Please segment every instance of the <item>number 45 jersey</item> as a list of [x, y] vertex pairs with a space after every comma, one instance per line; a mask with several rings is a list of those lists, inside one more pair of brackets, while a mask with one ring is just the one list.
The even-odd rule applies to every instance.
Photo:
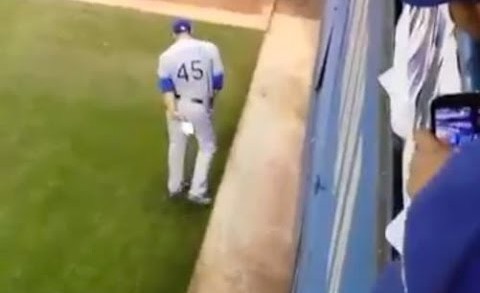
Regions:
[[206, 99], [214, 96], [215, 92], [221, 90], [223, 86], [224, 72], [223, 65], [219, 51], [216, 45], [210, 42], [200, 40], [192, 38], [187, 38], [178, 40], [173, 44], [159, 57], [158, 74], [159, 81], [158, 82], [159, 87], [162, 92], [173, 92], [179, 99]]

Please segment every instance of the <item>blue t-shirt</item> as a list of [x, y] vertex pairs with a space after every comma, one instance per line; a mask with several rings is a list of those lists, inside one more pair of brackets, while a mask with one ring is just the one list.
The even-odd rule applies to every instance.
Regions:
[[432, 180], [417, 196], [410, 207], [406, 224], [403, 265], [405, 273], [404, 284], [401, 277], [394, 274], [399, 274], [401, 270], [392, 272], [391, 268], [385, 271], [379, 279], [374, 292], [379, 293], [401, 293], [403, 284], [407, 287], [409, 293], [480, 293], [480, 140], [461, 147]]

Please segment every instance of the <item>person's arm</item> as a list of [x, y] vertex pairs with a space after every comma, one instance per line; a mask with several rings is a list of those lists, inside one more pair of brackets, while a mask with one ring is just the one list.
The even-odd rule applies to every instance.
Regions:
[[439, 141], [430, 132], [419, 132], [416, 136], [416, 149], [412, 160], [410, 177], [408, 186], [411, 193], [415, 195], [407, 217], [404, 247], [405, 279], [409, 292], [416, 293], [452, 292], [463, 293], [480, 292], [480, 288], [476, 287], [471, 290], [463, 290], [464, 286], [474, 283], [478, 284], [477, 277], [473, 280], [465, 279], [467, 275], [478, 275], [480, 267], [478, 251], [480, 244], [480, 219], [478, 215], [480, 208], [480, 174], [479, 170], [480, 162], [480, 141], [465, 145], [456, 150], [451, 152], [448, 146]]
[[[478, 215], [480, 208], [480, 174], [479, 170], [480, 162], [480, 141], [461, 147], [458, 151], [452, 152], [448, 146], [439, 141], [429, 131], [422, 131], [417, 133], [415, 138], [416, 146], [414, 155], [412, 159], [408, 188], [413, 197], [406, 221], [404, 249], [404, 281], [409, 293], [427, 293], [444, 292], [467, 293], [480, 292], [477, 277], [480, 271], [480, 219]], [[392, 288], [397, 287], [403, 274], [399, 271], [388, 270], [379, 278], [375, 292], [390, 293]]]
[[175, 118], [178, 116], [177, 111], [175, 93], [175, 86], [173, 81], [168, 71], [168, 67], [164, 58], [160, 57], [159, 61], [158, 72], [158, 89], [162, 92], [163, 96], [164, 104], [166, 109], [167, 115], [171, 118]]
[[452, 18], [454, 22], [459, 28], [468, 33], [475, 39], [480, 39], [480, 6], [478, 1], [452, 1], [449, 5], [450, 13]]
[[212, 73], [213, 75], [212, 80], [214, 92], [214, 95], [216, 95], [223, 89], [224, 85], [225, 74], [224, 73], [224, 67], [219, 50], [217, 46], [213, 45], [211, 50], [212, 52]]

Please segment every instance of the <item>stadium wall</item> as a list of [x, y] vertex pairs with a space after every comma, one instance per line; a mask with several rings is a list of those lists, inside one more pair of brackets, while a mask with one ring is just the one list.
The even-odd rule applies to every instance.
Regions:
[[300, 230], [300, 242], [295, 279], [292, 292], [297, 293], [363, 293], [369, 292], [378, 271], [389, 255], [383, 236], [384, 225], [391, 209], [392, 179], [392, 142], [388, 124], [387, 100], [377, 81], [377, 76], [390, 64], [393, 41], [394, 1], [358, 0], [327, 0], [324, 10], [323, 27], [318, 53], [314, 85], [312, 90], [310, 119], [304, 156], [305, 165], [303, 191], [303, 217]]

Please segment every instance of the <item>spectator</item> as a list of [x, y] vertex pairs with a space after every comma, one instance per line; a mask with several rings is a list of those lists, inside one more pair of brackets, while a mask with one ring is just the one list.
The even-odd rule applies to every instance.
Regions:
[[[442, 5], [438, 7], [417, 7], [405, 3], [396, 27], [395, 46], [393, 67], [386, 72], [380, 77], [380, 81], [390, 95], [391, 123], [393, 131], [406, 142], [403, 154], [403, 162], [404, 168], [402, 173], [405, 186], [408, 175], [408, 167], [413, 149], [413, 129], [420, 127], [428, 127], [429, 118], [429, 105], [433, 98], [442, 94], [456, 93], [461, 91], [461, 82], [457, 59], [457, 44], [454, 33], [454, 25], [448, 10], [448, 5]], [[408, 206], [409, 198], [405, 191], [404, 198], [404, 205]]]
[[[408, 208], [410, 200], [406, 188], [406, 183], [409, 176], [409, 166], [413, 150], [413, 133], [414, 129], [429, 127], [429, 105], [434, 98], [443, 94], [457, 93], [461, 91], [461, 81], [457, 57], [457, 43], [454, 32], [455, 26], [450, 16], [448, 4], [432, 7], [419, 7], [408, 4], [404, 4], [396, 29], [394, 58], [393, 67], [380, 77], [380, 81], [388, 92], [390, 97], [391, 123], [393, 131], [404, 141], [404, 145], [400, 164], [403, 196], [403, 207]], [[387, 239], [398, 252], [402, 254], [403, 229], [406, 216], [404, 211], [387, 227], [386, 234]]]
[[416, 137], [417, 147], [411, 165], [411, 180], [409, 180], [409, 192], [415, 196], [407, 217], [406, 236], [404, 244], [403, 267], [399, 262], [390, 264], [379, 280], [375, 292], [380, 293], [395, 293], [399, 292], [418, 293], [480, 293], [480, 283], [477, 278], [480, 274], [480, 218], [478, 214], [480, 207], [480, 190], [478, 186], [480, 179], [478, 168], [480, 164], [480, 141], [465, 146], [452, 155], [448, 147], [438, 141], [428, 132], [421, 132]]
[[[408, 190], [415, 198], [406, 220], [406, 236], [403, 243], [403, 265], [398, 262], [390, 264], [378, 280], [375, 292], [384, 293], [406, 292], [411, 293], [472, 293], [480, 292], [480, 284], [477, 279], [480, 274], [480, 218], [478, 214], [480, 207], [480, 174], [477, 169], [480, 164], [480, 141], [463, 147], [452, 155], [448, 147], [439, 142], [429, 132], [420, 132], [416, 138], [416, 150], [413, 156]], [[473, 37], [480, 38], [480, 0], [404, 0], [412, 5], [425, 6], [433, 6], [449, 2], [449, 10], [455, 23]]]

